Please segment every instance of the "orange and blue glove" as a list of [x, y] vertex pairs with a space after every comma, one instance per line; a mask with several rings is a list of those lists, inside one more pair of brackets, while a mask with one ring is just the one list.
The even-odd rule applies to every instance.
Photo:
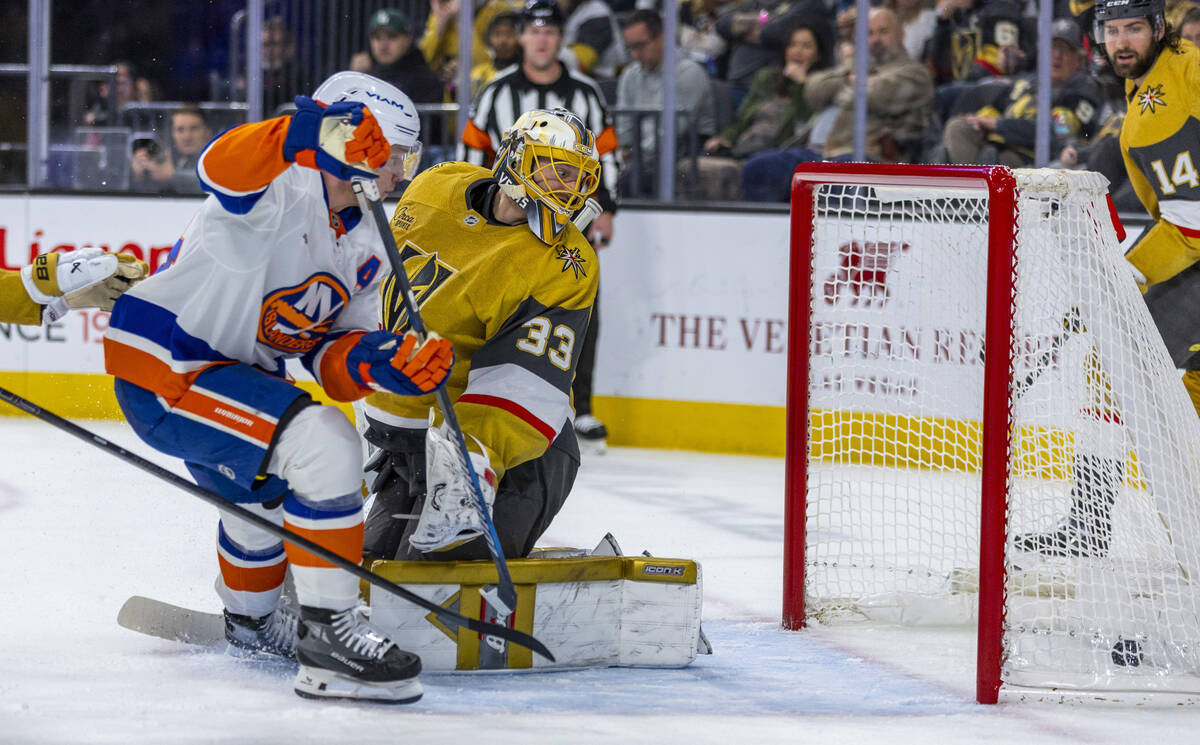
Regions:
[[298, 110], [292, 115], [283, 147], [284, 160], [327, 172], [342, 180], [357, 178], [374, 179], [377, 175], [376, 170], [388, 161], [391, 149], [378, 122], [368, 108], [358, 102], [340, 102], [327, 106], [304, 96], [299, 96], [294, 100]]
[[346, 364], [355, 383], [364, 388], [404, 395], [420, 395], [434, 391], [445, 383], [454, 362], [453, 348], [449, 341], [432, 332], [421, 345], [413, 332], [401, 335], [380, 330], [364, 334], [346, 354]]

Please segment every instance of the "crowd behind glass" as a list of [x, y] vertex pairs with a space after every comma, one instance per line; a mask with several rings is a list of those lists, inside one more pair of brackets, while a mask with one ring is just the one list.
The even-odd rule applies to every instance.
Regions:
[[[790, 172], [802, 161], [852, 159], [855, 7], [846, 0], [682, 0], [676, 21], [675, 110], [675, 194], [677, 201], [786, 202]], [[91, 74], [66, 74], [52, 87], [49, 165], [45, 185], [51, 188], [196, 194], [195, 158], [214, 134], [245, 120], [244, 17], [238, 2], [218, 0], [186, 14], [169, 4], [135, 0], [113, 10], [88, 9], [88, 3], [55, 12], [51, 64], [93, 65]], [[1030, 0], [884, 0], [873, 3], [868, 19], [867, 159], [883, 162], [1000, 164], [1017, 167], [1033, 165], [1037, 98], [1036, 57], [1037, 3]], [[462, 157], [457, 24], [460, 0], [411, 0], [408, 4], [267, 2], [260, 42], [265, 116], [287, 112], [291, 99], [337, 69], [363, 70], [400, 86], [423, 110], [424, 166]], [[626, 200], [658, 198], [665, 26], [657, 0], [559, 0], [563, 18], [560, 61], [597, 81], [617, 135], [620, 198]], [[1108, 177], [1119, 210], [1142, 211], [1124, 173], [1117, 140], [1125, 109], [1122, 85], [1091, 36], [1092, 2], [1055, 2], [1050, 61], [1052, 166], [1096, 170]], [[470, 79], [473, 100], [498, 72], [523, 60], [523, 4], [515, 0], [477, 0]], [[0, 187], [17, 188], [27, 183], [21, 152], [22, 129], [11, 120], [0, 128]], [[1167, 0], [1167, 18], [1190, 42], [1200, 41], [1200, 2]], [[0, 93], [20, 109], [21, 79], [6, 75]]]

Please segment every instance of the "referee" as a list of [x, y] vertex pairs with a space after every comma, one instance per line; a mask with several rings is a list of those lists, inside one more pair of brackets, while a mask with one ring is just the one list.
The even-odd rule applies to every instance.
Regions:
[[[589, 226], [587, 237], [597, 250], [607, 246], [612, 236], [617, 178], [616, 150], [618, 142], [602, 93], [591, 78], [570, 70], [558, 59], [563, 41], [564, 14], [555, 0], [528, 0], [521, 14], [519, 41], [523, 54], [520, 64], [499, 73], [481, 92], [473, 107], [473, 114], [464, 129], [459, 159], [478, 165], [491, 166], [503, 134], [522, 113], [534, 109], [566, 108], [580, 117], [595, 135], [601, 163], [601, 184], [595, 196], [603, 211]], [[591, 412], [592, 378], [599, 321], [597, 298], [578, 362], [573, 390], [576, 414], [575, 427], [583, 451], [602, 453], [606, 446], [607, 429]]]

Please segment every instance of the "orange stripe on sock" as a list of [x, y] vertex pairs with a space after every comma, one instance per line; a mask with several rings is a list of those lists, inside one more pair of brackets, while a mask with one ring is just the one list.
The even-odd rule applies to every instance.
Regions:
[[[356, 565], [361, 564], [364, 532], [364, 527], [362, 522], [350, 527], [328, 530], [312, 530], [299, 527], [285, 520], [285, 527], [327, 549]], [[289, 561], [296, 566], [323, 568], [334, 568], [335, 565], [285, 541], [285, 550]]]
[[269, 566], [252, 568], [240, 567], [229, 562], [222, 556], [218, 554], [221, 574], [225, 584], [230, 590], [250, 592], [264, 592], [280, 587], [284, 582], [287, 566], [287, 561], [281, 561]]

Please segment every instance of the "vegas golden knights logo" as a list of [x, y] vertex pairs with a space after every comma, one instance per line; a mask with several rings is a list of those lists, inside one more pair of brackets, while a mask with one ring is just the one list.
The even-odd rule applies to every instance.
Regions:
[[954, 32], [951, 38], [951, 73], [953, 78], [957, 80], [964, 79], [968, 74], [975, 59], [978, 55], [978, 50], [980, 46], [980, 34], [978, 30], [972, 29], [961, 29]]
[[[401, 262], [409, 279], [417, 308], [421, 307], [445, 281], [456, 273], [455, 269], [441, 261], [436, 253], [427, 253], [411, 242], [406, 242], [400, 249]], [[381, 291], [385, 327], [399, 333], [408, 330], [410, 321], [394, 275], [390, 274], [382, 282]]]

